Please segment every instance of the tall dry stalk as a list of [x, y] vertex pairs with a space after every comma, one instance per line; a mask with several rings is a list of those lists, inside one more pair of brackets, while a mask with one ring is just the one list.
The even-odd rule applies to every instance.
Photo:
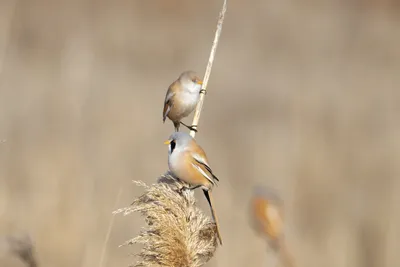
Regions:
[[[208, 62], [203, 80], [200, 98], [198, 103], [196, 107], [194, 117], [192, 123], [192, 129], [189, 134], [194, 138], [195, 137], [195, 133], [197, 129], [198, 124], [202, 110], [203, 105], [205, 96], [207, 91], [207, 86], [215, 56], [216, 50], [218, 45], [224, 19], [227, 7], [227, 0], [224, 0], [222, 8], [220, 12], [215, 33], [215, 35]], [[215, 207], [213, 195], [211, 190], [206, 193], [208, 193], [208, 198], [210, 205], [212, 216], [217, 227], [217, 233], [221, 243], [222, 244], [221, 236], [218, 225], [219, 225], [218, 219], [214, 211], [213, 207]]]
[[[138, 236], [124, 243], [124, 245], [137, 243], [144, 245], [141, 251], [138, 255], [141, 259], [132, 265], [137, 266], [196, 267], [202, 265], [209, 261], [214, 254], [217, 246], [217, 220], [213, 212], [214, 223], [199, 209], [196, 206], [193, 190], [183, 190], [190, 186], [172, 177], [169, 173], [161, 177], [156, 184], [149, 186], [142, 182], [134, 181], [136, 184], [145, 188], [145, 193], [133, 201], [131, 206], [117, 210], [114, 214], [123, 212], [126, 215], [132, 212], [139, 212], [144, 216], [147, 226]], [[224, 1], [219, 17], [212, 47], [204, 78], [199, 102], [196, 108], [192, 125], [196, 128], [200, 117], [205, 94], [221, 32], [227, 6], [227, 0]], [[190, 136], [195, 137], [195, 131], [191, 131]], [[211, 192], [208, 193], [212, 202]]]
[[[222, 8], [220, 12], [214, 39], [210, 54], [208, 63], [206, 69], [201, 91], [200, 99], [196, 107], [192, 124], [192, 129], [197, 129], [197, 128], [201, 113], [205, 95], [206, 93], [208, 81], [210, 76], [213, 63], [220, 36], [222, 29], [223, 22], [224, 20], [227, 7], [227, 0], [224, 0], [224, 2]], [[195, 135], [195, 131], [191, 129], [190, 134], [194, 139]]]
[[[102, 251], [100, 257], [99, 263], [99, 267], [103, 267], [106, 255], [107, 246], [111, 233], [114, 223], [115, 216], [113, 215], [110, 221], [106, 235], [103, 245]], [[122, 186], [121, 186], [118, 193], [116, 197], [115, 203], [116, 209], [122, 194]]]

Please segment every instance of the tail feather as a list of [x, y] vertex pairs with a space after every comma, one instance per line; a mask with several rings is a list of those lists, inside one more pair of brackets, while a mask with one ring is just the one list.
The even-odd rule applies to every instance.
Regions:
[[208, 191], [203, 189], [203, 192], [210, 206], [211, 211], [213, 219], [216, 225], [217, 235], [218, 239], [220, 243], [221, 246], [222, 244], [222, 240], [221, 235], [219, 229], [219, 225], [217, 217], [212, 203], [213, 203], [211, 192]]
[[282, 237], [281, 237], [277, 240], [278, 242], [278, 246], [282, 263], [286, 267], [295, 267], [295, 264], [294, 259]]

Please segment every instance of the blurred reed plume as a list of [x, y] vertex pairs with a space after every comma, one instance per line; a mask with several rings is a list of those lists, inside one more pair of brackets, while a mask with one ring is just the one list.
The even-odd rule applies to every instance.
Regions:
[[127, 215], [133, 212], [138, 212], [144, 216], [147, 226], [138, 236], [126, 242], [122, 245], [141, 244], [144, 246], [138, 256], [142, 259], [131, 266], [173, 266], [192, 267], [201, 266], [210, 260], [213, 256], [217, 246], [216, 225], [197, 207], [193, 191], [184, 189], [187, 185], [182, 182], [177, 180], [167, 173], [159, 178], [157, 183], [149, 186], [140, 181], [133, 181], [136, 185], [144, 187], [145, 193], [134, 200], [131, 206], [117, 210], [113, 213], [123, 213]]
[[0, 254], [10, 254], [17, 257], [29, 267], [38, 267], [37, 261], [34, 255], [34, 246], [30, 237], [26, 234], [16, 234], [12, 235], [10, 234], [0, 238]]

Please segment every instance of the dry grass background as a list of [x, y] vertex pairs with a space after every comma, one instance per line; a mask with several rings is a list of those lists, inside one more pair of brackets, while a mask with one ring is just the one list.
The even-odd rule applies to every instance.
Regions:
[[[287, 238], [299, 266], [399, 266], [400, 232], [400, 193], [400, 103], [400, 15], [396, 1], [362, 1], [230, 0], [197, 136], [221, 181], [214, 194], [219, 214], [224, 244], [206, 266], [273, 266], [273, 256], [249, 226], [247, 206], [253, 184], [262, 184], [275, 187], [286, 202]], [[202, 0], [112, 1], [63, 1], [37, 0], [33, 1], [1, 0], [0, 5], [0, 139], [8, 140], [0, 145], [0, 231], [6, 233], [21, 230], [29, 232], [36, 245], [39, 266], [98, 266], [103, 244], [119, 190], [123, 188], [119, 206], [125, 206], [143, 191], [131, 183], [133, 179], [151, 183], [167, 169], [167, 148], [162, 143], [173, 130], [172, 123], [162, 125], [161, 110], [166, 88], [182, 70], [193, 69], [203, 74], [207, 62], [221, 1]], [[138, 234], [144, 220], [137, 215], [126, 217], [116, 216], [107, 249], [104, 266], [127, 266], [131, 261], [132, 247], [116, 248], [125, 240]], [[12, 258], [2, 257], [0, 266], [23, 266], [20, 262]], [[200, 191], [196, 193], [202, 207], [208, 212], [207, 204]]]

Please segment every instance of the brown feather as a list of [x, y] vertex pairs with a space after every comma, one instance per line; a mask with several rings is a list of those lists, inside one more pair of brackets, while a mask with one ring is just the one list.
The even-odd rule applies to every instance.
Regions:
[[[193, 140], [192, 139], [190, 146], [188, 146], [192, 149], [190, 149], [191, 155], [190, 154], [191, 162], [197, 166], [206, 173], [207, 176], [211, 178], [211, 182], [214, 186], [215, 182], [214, 179], [218, 181], [220, 180], [214, 175], [210, 166], [209, 167], [208, 159], [204, 150]], [[201, 159], [201, 161], [197, 159], [193, 156], [193, 154], [197, 154]]]
[[185, 167], [180, 170], [181, 173], [179, 174], [180, 178], [184, 180], [186, 182], [192, 185], [200, 185], [204, 187], [209, 189], [213, 186], [213, 182], [203, 175], [195, 166], [197, 166], [207, 175], [212, 178], [213, 177], [209, 173], [204, 167], [197, 163], [197, 162], [192, 156], [190, 151], [187, 151], [182, 154], [182, 166], [184, 166]]
[[[214, 179], [218, 181], [219, 181], [218, 177], [215, 176], [212, 171], [211, 167], [207, 164], [203, 162], [199, 161], [196, 159], [195, 159], [197, 163], [199, 163], [201, 168], [205, 171], [206, 171], [210, 174], [213, 178]], [[205, 167], [205, 170], [204, 169]]]
[[164, 123], [168, 114], [167, 111], [169, 112], [170, 108], [171, 108], [171, 104], [169, 103], [172, 101], [168, 101], [164, 103], [163, 114], [163, 121]]
[[217, 215], [216, 214], [214, 207], [214, 203], [211, 191], [202, 190], [209, 204], [211, 210], [212, 216], [216, 226], [216, 230], [218, 239], [219, 239], [220, 245], [222, 245], [222, 239], [219, 228], [220, 229]]
[[265, 199], [260, 197], [253, 198], [253, 211], [255, 219], [257, 223], [258, 231], [260, 231], [268, 237], [273, 240], [277, 240], [281, 236], [283, 229], [282, 230], [283, 224], [283, 215], [280, 209]]
[[[166, 118], [170, 118], [173, 122], [179, 122], [179, 119], [175, 118], [176, 117], [175, 113], [176, 113], [174, 106], [175, 98], [175, 96], [183, 90], [181, 84], [179, 80], [176, 80], [169, 86], [165, 96], [164, 102], [163, 115], [163, 122], [165, 122]], [[169, 98], [167, 97], [171, 94], [175, 94]]]

